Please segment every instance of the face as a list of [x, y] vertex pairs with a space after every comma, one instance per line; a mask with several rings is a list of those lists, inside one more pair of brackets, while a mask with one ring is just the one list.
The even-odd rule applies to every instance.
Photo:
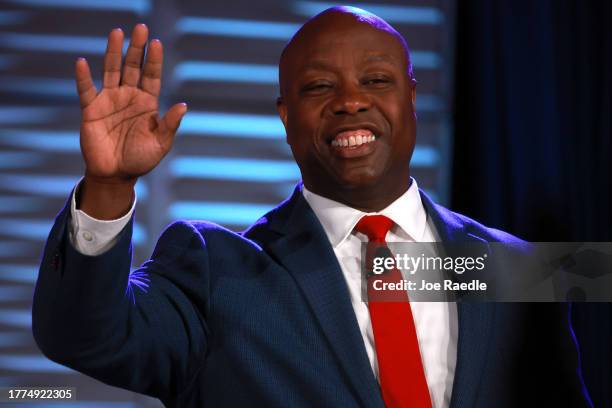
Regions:
[[400, 41], [390, 33], [375, 28], [354, 18], [340, 15], [335, 21], [331, 18], [305, 32], [290, 49], [281, 64], [281, 83], [282, 95], [277, 104], [280, 116], [286, 128], [288, 142], [302, 174], [303, 181], [307, 188], [316, 193], [344, 203], [347, 197], [356, 194], [401, 194], [409, 186], [409, 164], [415, 143], [415, 115], [414, 108], [415, 90], [408, 73], [406, 53]]

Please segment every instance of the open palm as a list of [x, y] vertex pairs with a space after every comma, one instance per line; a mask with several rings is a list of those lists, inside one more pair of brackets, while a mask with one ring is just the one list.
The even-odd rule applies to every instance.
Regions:
[[110, 32], [104, 62], [103, 90], [98, 93], [93, 83], [89, 67], [85, 59], [78, 59], [76, 67], [76, 77], [82, 112], [80, 139], [82, 153], [85, 159], [87, 176], [99, 179], [112, 179], [127, 180], [136, 178], [151, 171], [169, 151], [181, 120], [187, 109], [185, 104], [178, 104], [171, 107], [164, 117], [160, 117], [158, 110], [158, 101], [161, 84], [161, 76], [163, 53], [161, 42], [154, 40], [149, 44], [144, 65], [141, 67], [149, 30], [142, 23], [134, 28], [123, 67], [121, 65], [123, 34], [121, 30], [117, 29]]

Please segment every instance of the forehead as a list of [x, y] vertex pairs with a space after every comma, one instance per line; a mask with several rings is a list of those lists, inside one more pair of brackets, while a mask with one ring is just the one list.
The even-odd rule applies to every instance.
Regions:
[[329, 24], [305, 31], [291, 46], [290, 52], [286, 55], [285, 61], [288, 67], [299, 68], [304, 67], [312, 62], [333, 64], [338, 63], [351, 63], [388, 62], [400, 66], [406, 66], [406, 52], [402, 43], [395, 35], [362, 22], [352, 21], [337, 24]]

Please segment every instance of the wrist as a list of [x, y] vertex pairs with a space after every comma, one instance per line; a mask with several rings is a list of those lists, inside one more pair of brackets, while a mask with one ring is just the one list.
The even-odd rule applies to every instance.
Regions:
[[134, 187], [139, 177], [120, 177], [116, 176], [110, 177], [98, 176], [90, 174], [87, 170], [86, 172], [85, 170], [84, 181], [93, 186], [94, 185], [101, 188], [121, 188], [128, 189]]
[[134, 198], [134, 187], [138, 178], [125, 179], [117, 178], [102, 178], [93, 176], [86, 174], [76, 196], [76, 207], [92, 217], [101, 220], [111, 220], [120, 218], [129, 212]]

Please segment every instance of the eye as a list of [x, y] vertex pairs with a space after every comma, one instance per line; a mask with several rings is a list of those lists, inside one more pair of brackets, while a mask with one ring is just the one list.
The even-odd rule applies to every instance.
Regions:
[[369, 77], [365, 78], [362, 82], [363, 85], [370, 86], [377, 88], [382, 88], [387, 86], [392, 83], [391, 79], [385, 76], [372, 76], [374, 77]]
[[302, 91], [306, 92], [317, 91], [321, 91], [332, 87], [332, 84], [328, 82], [311, 82], [313, 83], [306, 84], [302, 89]]
[[304, 93], [315, 94], [322, 93], [333, 87], [333, 84], [329, 82], [325, 81], [325, 82], [318, 81], [316, 82], [310, 83], [306, 85], [302, 88], [302, 92]]

